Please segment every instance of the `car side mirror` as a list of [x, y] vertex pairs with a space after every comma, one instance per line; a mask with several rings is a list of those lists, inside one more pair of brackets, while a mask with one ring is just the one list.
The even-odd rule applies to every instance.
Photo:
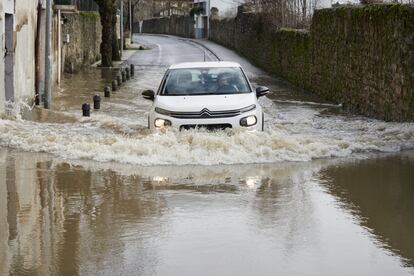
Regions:
[[155, 97], [155, 92], [152, 90], [146, 90], [142, 92], [142, 96], [146, 99], [153, 101]]
[[256, 88], [256, 94], [257, 98], [267, 95], [269, 92], [269, 88], [262, 86], [260, 86]]

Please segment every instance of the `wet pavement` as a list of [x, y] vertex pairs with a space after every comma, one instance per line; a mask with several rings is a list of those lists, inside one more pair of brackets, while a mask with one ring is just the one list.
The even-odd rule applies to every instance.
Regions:
[[[152, 49], [139, 51], [128, 62], [136, 64], [136, 76], [108, 99], [103, 99], [102, 88], [117, 74], [116, 70], [89, 69], [78, 75], [66, 75], [63, 84], [53, 97], [53, 110], [18, 110], [0, 121], [0, 229], [0, 275], [318, 275], [414, 275], [414, 161], [414, 123], [389, 123], [343, 113], [337, 105], [328, 103], [294, 88], [274, 77], [267, 75], [231, 51], [210, 42], [203, 42], [222, 59], [240, 61], [253, 82], [271, 87], [273, 93], [260, 101], [265, 110], [266, 131], [262, 133], [248, 133], [237, 131], [213, 133], [200, 131], [152, 133], [146, 129], [149, 103], [139, 95], [144, 89], [156, 89], [167, 67], [174, 62], [214, 60], [214, 56], [198, 44], [185, 40], [163, 36], [139, 36], [134, 39]], [[93, 111], [90, 118], [82, 118], [80, 107], [83, 102], [90, 102], [97, 92], [102, 96], [101, 111]]]

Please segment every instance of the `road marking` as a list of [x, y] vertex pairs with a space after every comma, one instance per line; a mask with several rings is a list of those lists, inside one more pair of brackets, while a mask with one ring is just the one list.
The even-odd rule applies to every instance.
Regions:
[[158, 49], [158, 54], [157, 63], [160, 64], [161, 64], [162, 56], [162, 46], [160, 44], [154, 43], [158, 48], [159, 50]]

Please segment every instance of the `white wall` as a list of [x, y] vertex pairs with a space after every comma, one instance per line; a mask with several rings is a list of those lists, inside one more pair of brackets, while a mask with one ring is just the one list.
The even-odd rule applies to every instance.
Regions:
[[15, 21], [16, 37], [15, 57], [14, 78], [14, 88], [15, 101], [24, 100], [33, 100], [35, 92], [35, 40], [37, 24], [37, 1], [29, 0], [31, 1], [16, 1]]
[[[4, 57], [5, 53], [4, 51], [5, 47], [4, 36], [4, 13], [3, 6], [4, 8], [3, 1], [5, 0], [0, 0], [0, 56]], [[3, 59], [1, 63], [0, 61], [0, 114], [4, 112], [5, 91], [4, 76], [4, 63]]]
[[5, 13], [8, 13], [13, 14], [14, 12], [14, 0], [3, 0], [4, 4], [3, 2], [3, 9]]
[[[10, 13], [14, 14], [14, 29], [15, 33], [14, 54], [14, 98], [17, 102], [22, 100], [29, 101], [34, 100], [35, 86], [35, 40], [37, 24], [37, 0], [0, 0], [0, 55], [4, 56], [5, 43], [4, 38], [5, 27], [4, 24], [4, 13]], [[5, 105], [4, 60], [0, 64], [0, 114], [4, 112]]]

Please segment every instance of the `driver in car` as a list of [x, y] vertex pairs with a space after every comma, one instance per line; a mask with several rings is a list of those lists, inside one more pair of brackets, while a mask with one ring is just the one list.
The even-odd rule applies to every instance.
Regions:
[[236, 85], [232, 84], [233, 76], [231, 73], [227, 72], [222, 72], [224, 73], [220, 73], [217, 78], [218, 84], [217, 92], [228, 93], [239, 92], [239, 90]]

